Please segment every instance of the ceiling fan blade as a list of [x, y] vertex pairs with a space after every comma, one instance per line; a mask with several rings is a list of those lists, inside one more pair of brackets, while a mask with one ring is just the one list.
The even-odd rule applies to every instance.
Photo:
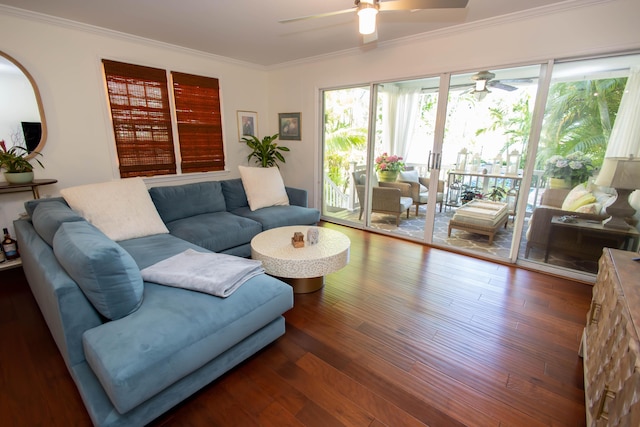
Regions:
[[488, 86], [508, 91], [513, 91], [517, 90], [517, 87], [516, 87], [509, 85], [504, 84], [499, 81], [491, 81], [487, 83], [487, 87]]
[[388, 1], [379, 1], [379, 10], [382, 11], [427, 9], [454, 8], [465, 8], [467, 5], [469, 0], [392, 0]]
[[305, 20], [311, 19], [320, 18], [331, 16], [348, 13], [352, 13], [356, 11], [355, 7], [351, 8], [332, 12], [330, 12], [319, 14], [305, 16], [287, 19], [277, 21], [280, 23], [288, 23]]

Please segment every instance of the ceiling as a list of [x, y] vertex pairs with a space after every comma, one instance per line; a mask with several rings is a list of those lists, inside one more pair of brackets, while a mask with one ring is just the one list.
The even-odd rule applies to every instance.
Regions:
[[396, 39], [516, 13], [561, 3], [578, 3], [582, 0], [469, 0], [468, 6], [463, 10], [450, 9], [382, 12], [378, 16], [378, 41], [364, 45], [358, 32], [356, 12], [327, 17], [281, 24], [279, 20], [340, 10], [354, 7], [353, 0], [120, 0], [97, 1], [77, 0], [0, 0], [0, 4], [92, 25], [259, 65], [269, 66], [354, 48], [375, 49], [377, 45]]

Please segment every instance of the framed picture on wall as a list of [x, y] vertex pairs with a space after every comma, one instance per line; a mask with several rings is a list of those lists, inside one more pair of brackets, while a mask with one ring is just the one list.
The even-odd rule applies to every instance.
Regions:
[[245, 142], [241, 140], [243, 137], [253, 135], [257, 137], [258, 133], [257, 112], [247, 111], [237, 111], [238, 132], [239, 138], [239, 142]]
[[301, 140], [301, 113], [279, 113], [279, 140]]

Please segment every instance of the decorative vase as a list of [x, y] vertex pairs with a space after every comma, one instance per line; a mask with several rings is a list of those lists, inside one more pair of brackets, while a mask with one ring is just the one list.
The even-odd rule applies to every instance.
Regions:
[[548, 183], [548, 187], [551, 189], [567, 189], [571, 188], [571, 184], [569, 180], [558, 178], [549, 178]]
[[6, 181], [11, 184], [24, 184], [32, 182], [35, 174], [31, 171], [29, 172], [5, 172], [4, 175]]
[[384, 182], [395, 182], [398, 176], [399, 172], [397, 171], [379, 171], [378, 173], [378, 177], [379, 181]]

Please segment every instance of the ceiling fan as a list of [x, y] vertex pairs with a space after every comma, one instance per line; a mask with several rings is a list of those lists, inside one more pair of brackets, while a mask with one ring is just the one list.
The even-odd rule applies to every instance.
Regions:
[[365, 43], [377, 40], [376, 31], [376, 17], [379, 12], [408, 10], [408, 11], [424, 9], [459, 8], [465, 8], [470, 0], [367, 0], [355, 0], [355, 6], [351, 8], [332, 12], [325, 13], [280, 20], [279, 23], [287, 23], [309, 19], [320, 18], [342, 14], [356, 12], [359, 19], [359, 33], [366, 36]]

